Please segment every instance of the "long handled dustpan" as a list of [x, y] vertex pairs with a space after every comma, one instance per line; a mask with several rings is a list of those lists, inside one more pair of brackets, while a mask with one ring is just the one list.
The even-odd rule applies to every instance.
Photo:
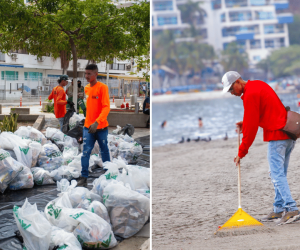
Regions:
[[[218, 231], [223, 230], [227, 230], [244, 227], [255, 226], [265, 226], [241, 209], [241, 178], [240, 167], [240, 163], [238, 163], [238, 195], [239, 207], [236, 213], [222, 226], [218, 229]], [[240, 129], [238, 129], [238, 148], [239, 150], [240, 142]]]

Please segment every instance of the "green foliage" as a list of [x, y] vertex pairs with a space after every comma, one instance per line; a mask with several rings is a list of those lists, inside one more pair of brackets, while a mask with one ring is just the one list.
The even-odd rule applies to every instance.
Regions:
[[299, 14], [295, 14], [293, 23], [290, 23], [288, 24], [289, 36], [290, 45], [299, 45], [300, 43], [300, 28], [299, 30], [300, 22], [300, 16]]
[[176, 42], [176, 36], [173, 31], [165, 31], [159, 34], [156, 38], [155, 45], [155, 49], [153, 49], [153, 63], [155, 64], [166, 65], [171, 68], [175, 70], [180, 74], [181, 74], [188, 70], [193, 69], [195, 72], [200, 71], [205, 67], [205, 62], [213, 59], [216, 57], [215, 52], [212, 46], [203, 43], [199, 43], [196, 39], [189, 42]]
[[246, 52], [244, 52], [242, 48], [237, 43], [233, 42], [228, 44], [226, 50], [222, 51], [222, 57], [221, 64], [223, 65], [225, 73], [227, 71], [235, 71], [239, 72], [242, 76], [244, 70], [248, 68], [248, 56]]
[[269, 69], [271, 70], [275, 77], [282, 77], [289, 76], [297, 74], [298, 76], [300, 73], [300, 45], [292, 45], [292, 46], [273, 51], [273, 53], [266, 59], [261, 61], [257, 66], [258, 67], [266, 71]]
[[6, 131], [15, 132], [17, 129], [17, 122], [18, 116], [19, 114], [14, 113], [10, 113], [10, 115], [8, 116], [4, 116], [4, 118], [2, 122], [0, 122], [0, 131], [2, 132]]
[[130, 58], [138, 56], [149, 55], [150, 25], [150, 4], [146, 2], [142, 2], [125, 8], [116, 6], [108, 0], [94, 1], [96, 0], [56, 0], [52, 1], [46, 0], [33, 1], [31, 5], [25, 5], [23, 0], [2, 0], [0, 7], [0, 51], [6, 53], [12, 50], [25, 49], [30, 53], [39, 57], [51, 54], [52, 57], [58, 58], [63, 51], [68, 60], [73, 60], [73, 74], [77, 76], [77, 58], [84, 55], [88, 60], [92, 60], [98, 62], [106, 60], [108, 63], [112, 63], [112, 59], [116, 58], [124, 60]]

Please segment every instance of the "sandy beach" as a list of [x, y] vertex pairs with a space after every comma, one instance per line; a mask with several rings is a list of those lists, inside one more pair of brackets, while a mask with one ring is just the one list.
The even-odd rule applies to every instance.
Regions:
[[[264, 222], [265, 227], [271, 229], [248, 235], [228, 236], [222, 237], [213, 235], [217, 228], [225, 223], [238, 210], [237, 169], [232, 160], [237, 153], [237, 138], [232, 138], [228, 140], [218, 140], [207, 142], [192, 142], [153, 148], [152, 153], [152, 188], [153, 219], [152, 232], [152, 250], [164, 249], [206, 249], [210, 250], [217, 249], [269, 249], [300, 249], [300, 220], [294, 223], [278, 226], [273, 222]], [[247, 156], [241, 161], [242, 191], [242, 207], [245, 212], [258, 219], [269, 213], [272, 208], [274, 196], [273, 186], [268, 174], [267, 149], [268, 143], [263, 141], [261, 131], [257, 136]], [[288, 173], [288, 180], [293, 197], [300, 208], [300, 139], [291, 155]]]

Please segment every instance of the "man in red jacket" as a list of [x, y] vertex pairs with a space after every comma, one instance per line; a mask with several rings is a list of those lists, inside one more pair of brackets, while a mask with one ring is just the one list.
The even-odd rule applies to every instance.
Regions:
[[239, 148], [239, 152], [234, 161], [237, 165], [241, 158], [245, 157], [257, 134], [258, 127], [263, 127], [263, 133], [264, 141], [269, 142], [268, 149], [268, 157], [270, 177], [274, 186], [275, 194], [275, 201], [273, 204], [273, 210], [265, 217], [261, 220], [271, 220], [277, 218], [281, 218], [279, 224], [285, 223], [289, 219], [299, 214], [296, 203], [292, 198], [287, 179], [287, 171], [291, 152], [295, 145], [295, 141], [289, 138], [289, 136], [280, 130], [285, 126], [287, 118], [287, 111], [275, 92], [268, 84], [260, 80], [244, 81], [238, 73], [234, 71], [229, 71], [222, 77], [223, 92], [229, 92], [233, 95], [240, 96], [243, 101], [244, 109], [244, 116], [243, 121], [236, 123], [243, 135], [242, 142]]

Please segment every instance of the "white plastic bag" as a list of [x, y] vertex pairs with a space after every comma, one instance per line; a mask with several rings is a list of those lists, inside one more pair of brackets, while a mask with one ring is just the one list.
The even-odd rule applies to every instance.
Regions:
[[52, 178], [49, 172], [49, 171], [46, 170], [42, 168], [36, 167], [32, 168], [31, 169], [33, 175], [35, 185], [42, 185], [53, 184], [55, 183]]
[[49, 138], [50, 138], [56, 142], [58, 141], [62, 141], [63, 143], [64, 139], [64, 135], [65, 137], [64, 133], [59, 130], [59, 129], [48, 127], [46, 130], [46, 137]]
[[33, 141], [37, 142], [41, 144], [43, 144], [46, 142], [46, 138], [45, 137], [41, 132], [34, 128], [30, 126], [24, 127], [26, 126], [20, 126], [17, 131], [14, 132], [14, 134], [19, 136], [20, 137], [24, 139], [29, 139]]
[[29, 144], [29, 147], [32, 151], [32, 162], [31, 167], [35, 167], [36, 166], [39, 155], [42, 149], [42, 145], [39, 143], [37, 142], [33, 142]]
[[18, 175], [24, 168], [25, 166], [19, 162], [13, 159], [8, 152], [2, 149], [0, 149], [0, 192], [2, 192], [3, 193], [8, 186]]
[[25, 245], [27, 249], [34, 250], [48, 250], [49, 248], [51, 237], [51, 224], [47, 220], [37, 209], [36, 204], [31, 205], [26, 198], [24, 205], [21, 208], [17, 206], [14, 206], [13, 211], [14, 217], [19, 230], [24, 240]]
[[82, 250], [82, 248], [79, 242], [76, 238], [73, 233], [71, 233], [64, 231], [64, 230], [54, 226], [52, 226], [51, 237], [51, 245], [50, 249], [51, 249], [56, 246], [59, 246], [58, 250]]
[[18, 146], [22, 148], [24, 148], [28, 147], [31, 142], [31, 140], [23, 139], [20, 137], [16, 135], [11, 132], [2, 132], [0, 135], [0, 148], [4, 149], [13, 150], [14, 148], [14, 147]]
[[139, 193], [135, 191], [129, 189], [122, 185], [122, 183], [116, 181], [112, 181], [104, 188], [103, 195], [103, 202], [109, 212], [110, 218], [113, 228], [114, 233], [124, 238], [128, 238], [132, 236], [138, 232], [142, 228], [149, 217], [150, 211], [150, 199]]
[[24, 189], [28, 188], [32, 188], [34, 185], [33, 175], [31, 171], [28, 167], [24, 166], [24, 169], [19, 173], [17, 177], [13, 179], [13, 180], [9, 185], [9, 189], [14, 190]]
[[19, 162], [30, 168], [32, 167], [32, 149], [28, 146], [25, 147], [15, 146], [13, 150], [14, 151]]
[[81, 209], [73, 209], [74, 213], [71, 217], [75, 220], [81, 222], [76, 228], [73, 233], [77, 238], [83, 247], [94, 249], [108, 249], [113, 247], [117, 245], [117, 242], [111, 229], [110, 224], [100, 217], [92, 212]]
[[112, 131], [112, 134], [118, 135], [122, 128], [121, 128], [118, 124], [116, 129]]
[[77, 122], [79, 122], [84, 119], [85, 119], [85, 117], [81, 115], [77, 115], [75, 112], [70, 119], [69, 122], [69, 124], [70, 130], [74, 128], [75, 127]]
[[72, 174], [69, 170], [68, 166], [64, 165], [50, 172], [50, 176], [56, 181], [60, 181], [61, 179], [65, 178], [69, 180], [73, 179], [73, 175]]
[[73, 158], [78, 155], [78, 148], [76, 147], [66, 147], [65, 145], [63, 153], [63, 164], [67, 165], [73, 161], [71, 160], [75, 159]]
[[110, 224], [110, 219], [106, 208], [101, 202], [97, 201], [94, 201], [89, 205], [88, 210], [89, 211], [96, 214], [102, 218]]

